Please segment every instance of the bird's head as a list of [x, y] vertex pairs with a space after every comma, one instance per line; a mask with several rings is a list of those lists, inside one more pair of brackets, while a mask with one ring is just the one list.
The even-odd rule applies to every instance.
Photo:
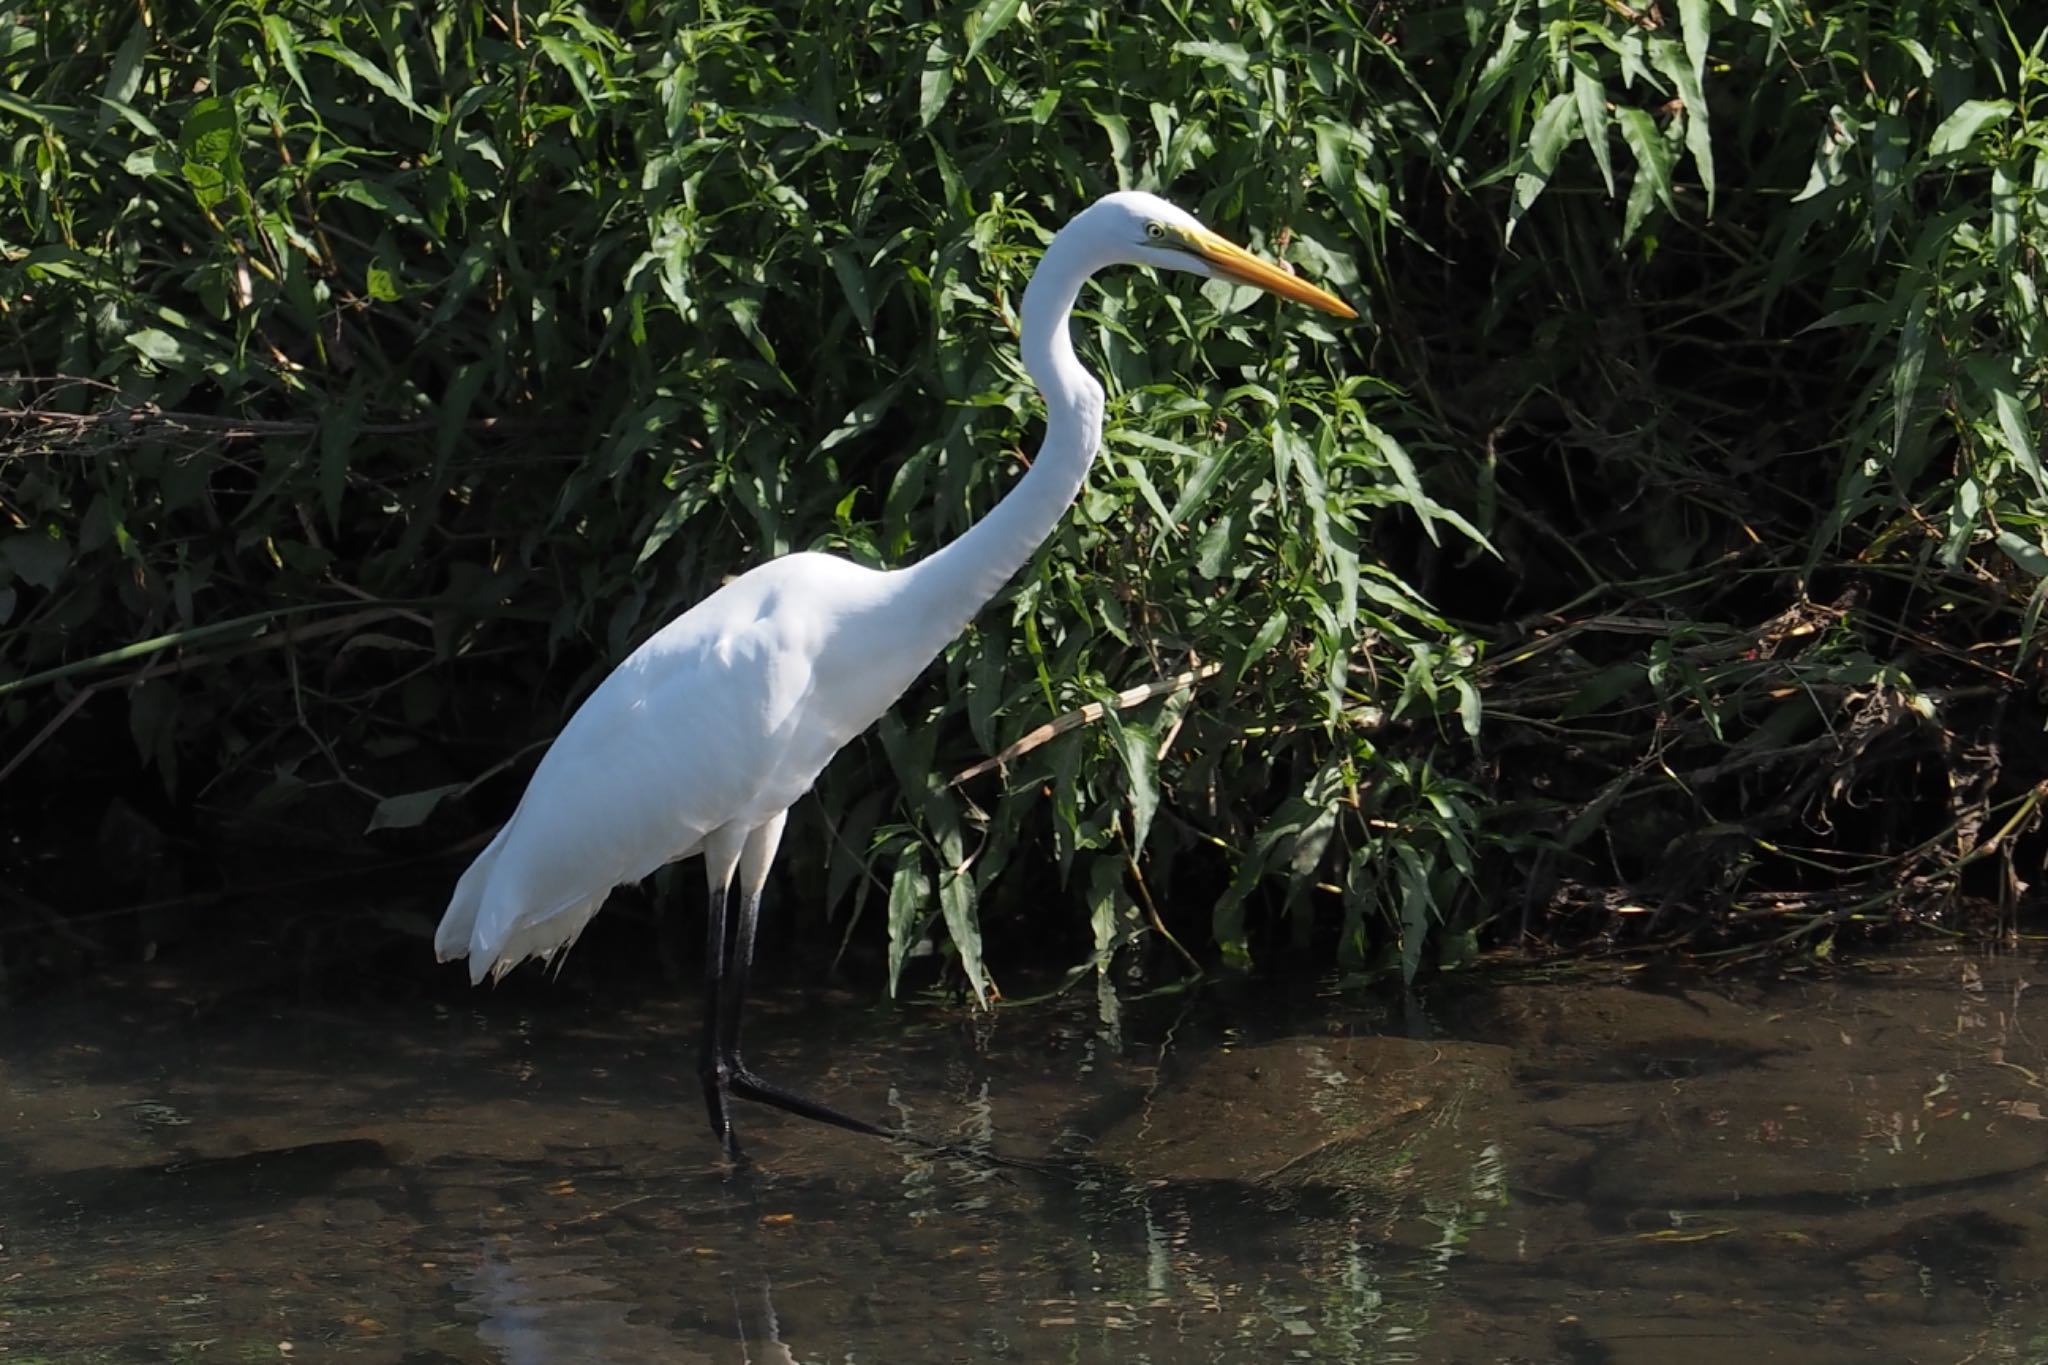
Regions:
[[1258, 288], [1344, 318], [1356, 318], [1356, 311], [1337, 297], [1256, 256], [1207, 229], [1190, 214], [1154, 194], [1137, 191], [1121, 191], [1106, 195], [1084, 212], [1090, 233], [1109, 260], [1230, 280]]

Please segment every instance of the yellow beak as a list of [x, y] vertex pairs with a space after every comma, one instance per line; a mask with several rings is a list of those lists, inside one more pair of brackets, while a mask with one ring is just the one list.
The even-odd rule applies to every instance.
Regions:
[[1219, 276], [1250, 285], [1343, 318], [1357, 318], [1355, 310], [1336, 296], [1204, 229], [1173, 229], [1182, 247], [1204, 259]]

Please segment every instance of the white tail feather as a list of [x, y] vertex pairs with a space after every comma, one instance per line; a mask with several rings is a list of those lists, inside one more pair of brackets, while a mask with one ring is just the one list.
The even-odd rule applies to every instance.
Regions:
[[471, 938], [493, 867], [506, 841], [510, 826], [509, 821], [470, 865], [459, 880], [434, 936], [437, 961], [446, 962], [467, 956], [471, 946]]

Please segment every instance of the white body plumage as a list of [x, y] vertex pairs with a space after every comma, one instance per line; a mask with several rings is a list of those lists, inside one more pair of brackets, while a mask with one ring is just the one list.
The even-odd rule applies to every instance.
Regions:
[[435, 938], [441, 959], [469, 956], [472, 980], [501, 974], [530, 956], [548, 957], [571, 944], [614, 886], [636, 882], [667, 863], [699, 853], [714, 835], [743, 838], [787, 809], [809, 789], [832, 756], [898, 698], [931, 657], [893, 621], [889, 608], [905, 591], [902, 574], [871, 570], [820, 553], [781, 557], [727, 584], [643, 643], [589, 695], [543, 758], [515, 814], [463, 875]]

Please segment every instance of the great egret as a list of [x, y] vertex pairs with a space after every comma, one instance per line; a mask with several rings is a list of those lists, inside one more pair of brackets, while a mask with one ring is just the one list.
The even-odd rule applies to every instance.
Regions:
[[[461, 877], [435, 936], [438, 959], [469, 958], [472, 983], [500, 976], [530, 956], [550, 959], [570, 946], [615, 886], [640, 880], [667, 863], [702, 853], [709, 890], [704, 1029], [699, 1071], [712, 1129], [730, 1158], [739, 1155], [727, 1105], [731, 1093], [868, 1134], [895, 1135], [769, 1084], [740, 1060], [740, 1024], [763, 887], [790, 808], [840, 748], [876, 720], [1034, 552], [1078, 494], [1100, 444], [1105, 393], [1075, 357], [1068, 324], [1081, 287], [1096, 272], [1111, 265], [1142, 265], [1245, 283], [1345, 318], [1357, 316], [1343, 301], [1229, 243], [1168, 202], [1148, 193], [1110, 193], [1072, 219], [1050, 242], [1023, 296], [1020, 345], [1024, 364], [1048, 406], [1046, 437], [1028, 472], [985, 518], [944, 548], [908, 568], [882, 571], [816, 552], [795, 553], [760, 565], [721, 587], [647, 640], [592, 691], [542, 759], [514, 815]], [[740, 899], [736, 934], [728, 945], [726, 904], [737, 875]]]

